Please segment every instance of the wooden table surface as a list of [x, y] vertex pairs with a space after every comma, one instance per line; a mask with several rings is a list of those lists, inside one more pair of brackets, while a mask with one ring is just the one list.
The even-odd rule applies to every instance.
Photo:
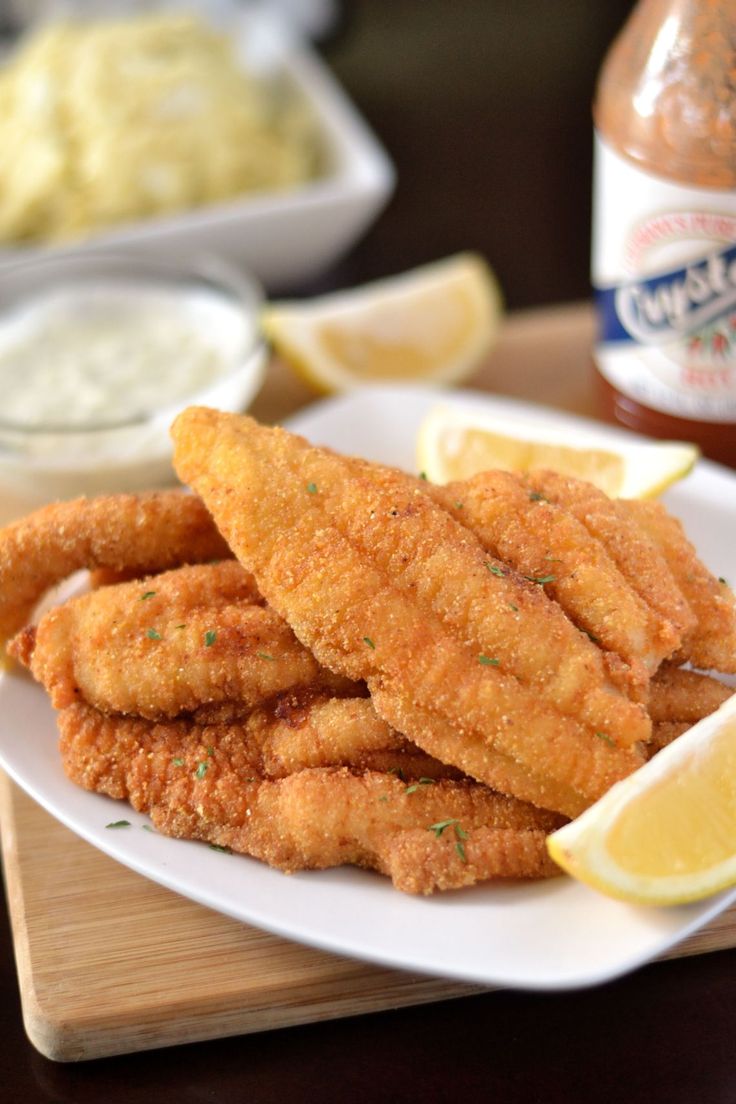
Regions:
[[[587, 991], [557, 994], [487, 993], [439, 1003], [72, 1065], [49, 1062], [29, 1044], [23, 1030], [10, 933], [4, 915], [0, 917], [0, 1101], [67, 1102], [232, 1101], [410, 1101], [599, 1102], [690, 1104], [736, 1102], [736, 951], [724, 951], [651, 965], [620, 981]], [[496, 267], [512, 310], [585, 298], [588, 292], [590, 103], [594, 74], [607, 43], [631, 6], [630, 0], [567, 0], [563, 6], [528, 0], [511, 5], [492, 0], [469, 0], [451, 5], [438, 0], [366, 0], [343, 5], [346, 15], [340, 34], [324, 46], [326, 57], [387, 144], [398, 168], [399, 186], [390, 207], [350, 256], [303, 291], [340, 286], [401, 269], [461, 248], [478, 247]], [[575, 306], [549, 316], [560, 328], [560, 343], [540, 350], [539, 371], [519, 371], [511, 348], [485, 366], [478, 382], [499, 392], [593, 413], [586, 339], [566, 349], [564, 332]], [[268, 401], [286, 406], [302, 400], [287, 377]]]

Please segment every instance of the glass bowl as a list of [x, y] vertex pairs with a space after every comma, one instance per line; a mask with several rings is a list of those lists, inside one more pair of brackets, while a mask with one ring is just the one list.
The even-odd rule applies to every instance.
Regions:
[[81, 253], [57, 258], [35, 259], [0, 268], [0, 522], [46, 501], [78, 495], [158, 487], [175, 482], [168, 429], [177, 412], [190, 404], [202, 404], [230, 411], [244, 411], [261, 385], [267, 353], [258, 328], [263, 295], [256, 280], [212, 257], [181, 264], [161, 264], [132, 257]]

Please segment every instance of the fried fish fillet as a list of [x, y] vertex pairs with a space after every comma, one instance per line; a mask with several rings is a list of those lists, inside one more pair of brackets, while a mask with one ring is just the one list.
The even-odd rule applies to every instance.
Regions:
[[353, 685], [323, 670], [280, 617], [265, 606], [251, 576], [234, 560], [187, 566], [147, 579], [107, 586], [72, 599], [48, 611], [36, 626], [25, 629], [9, 644], [8, 653], [26, 664], [48, 693], [57, 710], [81, 699], [104, 711], [158, 719], [186, 713], [204, 716], [214, 707], [231, 706], [230, 712], [246, 712], [277, 694], [298, 686], [348, 691]]
[[733, 688], [714, 678], [699, 672], [666, 664], [657, 673], [650, 683], [648, 710], [654, 724], [684, 722], [690, 726], [714, 712], [734, 693]]
[[659, 548], [680, 591], [684, 595], [696, 622], [686, 637], [681, 657], [704, 669], [711, 669], [730, 674], [736, 674], [736, 603], [733, 592], [725, 580], [716, 578], [703, 564], [684, 532], [679, 520], [669, 515], [660, 502], [631, 500], [621, 505]]
[[34, 606], [49, 589], [81, 568], [108, 568], [118, 571], [134, 569], [144, 575], [180, 565], [231, 557], [231, 553], [201, 501], [179, 491], [83, 498], [45, 506], [0, 531], [0, 644], [27, 622]]
[[734, 693], [733, 688], [711, 676], [672, 664], [664, 664], [650, 682], [648, 709], [653, 722], [651, 739], [646, 746], [646, 753], [650, 757], [677, 738], [699, 721], [717, 710]]
[[253, 751], [238, 729], [190, 726], [180, 722], [157, 724], [131, 718], [108, 717], [83, 704], [71, 705], [59, 715], [62, 761], [70, 778], [86, 788], [128, 801], [136, 810], [147, 813], [161, 833], [181, 838], [203, 840], [262, 860], [286, 872], [352, 864], [388, 873], [397, 888], [415, 894], [468, 886], [491, 878], [551, 876], [558, 871], [546, 854], [544, 837], [560, 823], [559, 818], [491, 791], [469, 780], [442, 780], [413, 787], [392, 774], [335, 767], [304, 768], [277, 780], [259, 778]]
[[[566, 790], [575, 800], [552, 806], [572, 816], [643, 762], [636, 742], [650, 736], [650, 721], [643, 707], [628, 700], [611, 682], [598, 649], [536, 585], [489, 556], [477, 538], [428, 497], [408, 475], [378, 465], [343, 459], [282, 430], [261, 427], [251, 419], [192, 407], [174, 423], [175, 463], [179, 476], [202, 497], [235, 554], [256, 579], [260, 591], [323, 665], [347, 677], [366, 681], [380, 710], [392, 724], [389, 707], [410, 702], [415, 709], [402, 730], [414, 743], [426, 748], [428, 714], [441, 720], [442, 746], [430, 749], [441, 760], [455, 765], [466, 740], [481, 740], [493, 753], [480, 780], [524, 800], [538, 797], [537, 778], [550, 779], [550, 793]], [[515, 766], [500, 779], [493, 767], [494, 756]]]
[[298, 690], [280, 696], [251, 713], [245, 724], [245, 738], [250, 746], [258, 749], [260, 774], [271, 779], [283, 777], [302, 769], [330, 766], [347, 766], [354, 769], [392, 773], [407, 783], [418, 780], [421, 785], [440, 778], [455, 779], [462, 777], [462, 772], [446, 765], [417, 748], [379, 717], [369, 698], [323, 696], [319, 692]]
[[673, 573], [662, 548], [643, 527], [624, 501], [610, 499], [605, 493], [586, 481], [570, 478], [551, 471], [539, 470], [525, 474], [523, 482], [530, 492], [539, 494], [574, 517], [600, 542], [634, 591], [665, 622], [670, 624], [681, 638], [686, 636], [695, 626], [695, 616]]
[[644, 602], [615, 564], [602, 543], [593, 536], [577, 518], [536, 491], [532, 491], [513, 473], [489, 470], [468, 480], [440, 487], [428, 487], [429, 494], [476, 534], [488, 551], [510, 565], [526, 577], [538, 581], [581, 629], [606, 649], [621, 656], [633, 670], [634, 681], [645, 686], [651, 673], [679, 646], [682, 638], [673, 624]]

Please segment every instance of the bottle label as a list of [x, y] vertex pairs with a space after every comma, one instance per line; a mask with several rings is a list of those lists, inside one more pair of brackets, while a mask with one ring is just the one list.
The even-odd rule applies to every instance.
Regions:
[[717, 423], [736, 422], [736, 192], [677, 185], [634, 167], [596, 135], [592, 277], [596, 294], [599, 328], [595, 359], [603, 376], [621, 393], [651, 409], [677, 417]]

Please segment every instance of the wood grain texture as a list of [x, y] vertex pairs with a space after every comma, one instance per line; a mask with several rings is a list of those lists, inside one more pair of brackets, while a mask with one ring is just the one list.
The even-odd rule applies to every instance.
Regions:
[[[139, 876], [90, 846], [48, 815], [0, 772], [0, 828], [7, 890], [25, 1024], [30, 1039], [41, 1053], [58, 1061], [74, 1061], [263, 1030], [439, 1000], [481, 991], [480, 987], [375, 967], [294, 944], [214, 913]], [[530, 400], [578, 413], [592, 414], [589, 368], [594, 316], [587, 303], [521, 313], [508, 319], [498, 345], [468, 386]], [[282, 365], [274, 364], [253, 412], [264, 421], [280, 421], [304, 404], [310, 393]], [[670, 958], [736, 946], [736, 909], [732, 909], [669, 953]]]
[[72, 834], [0, 772], [0, 818], [7, 890], [26, 1031], [37, 1049], [54, 1060], [71, 1061], [269, 1029], [458, 996], [477, 991], [473, 986], [375, 967], [292, 943], [208, 910], [132, 872]]

